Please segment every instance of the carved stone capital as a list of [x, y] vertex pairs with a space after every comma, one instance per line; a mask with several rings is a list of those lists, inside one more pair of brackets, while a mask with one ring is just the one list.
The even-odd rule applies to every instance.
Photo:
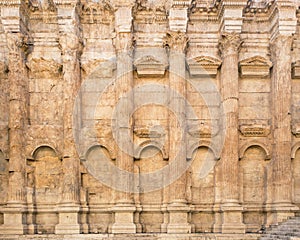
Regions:
[[241, 42], [240, 36], [238, 33], [232, 32], [229, 33], [225, 32], [226, 33], [222, 33], [221, 38], [219, 42], [219, 46], [221, 53], [223, 57], [227, 55], [236, 54], [239, 52], [242, 41]]
[[290, 54], [291, 49], [294, 37], [289, 35], [277, 35], [271, 42], [270, 46], [271, 48], [271, 53], [273, 57], [277, 56], [279, 57], [283, 55]]
[[81, 52], [82, 48], [82, 41], [76, 34], [66, 33], [62, 35], [59, 40], [59, 45], [62, 52], [63, 60], [66, 61], [74, 59], [72, 58], [77, 58], [77, 55]]
[[117, 52], [130, 52], [133, 48], [135, 43], [135, 39], [132, 35], [131, 33], [118, 33], [114, 39], [113, 40], [114, 45]]
[[170, 47], [170, 49], [177, 52], [184, 53], [185, 50], [188, 42], [189, 40], [185, 33], [181, 32], [167, 32], [165, 39], [165, 45]]
[[17, 54], [23, 51], [24, 52], [27, 50], [28, 46], [28, 37], [21, 33], [8, 33], [6, 34], [7, 46], [8, 48], [10, 53], [17, 53]]

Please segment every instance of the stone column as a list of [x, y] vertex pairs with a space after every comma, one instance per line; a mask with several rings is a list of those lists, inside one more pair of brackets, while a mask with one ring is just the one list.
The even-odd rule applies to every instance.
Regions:
[[26, 232], [26, 196], [26, 157], [24, 152], [25, 142], [25, 131], [27, 124], [27, 109], [28, 97], [26, 93], [28, 92], [28, 78], [25, 63], [25, 56], [26, 44], [24, 40], [24, 36], [20, 33], [7, 33], [8, 59], [8, 65], [9, 73], [8, 75], [10, 87], [9, 104], [9, 188], [7, 205], [4, 214], [4, 224], [0, 230], [0, 234], [25, 234]]
[[273, 65], [272, 74], [272, 89], [273, 135], [273, 154], [272, 158], [273, 174], [273, 209], [275, 216], [274, 215], [275, 222], [280, 222], [289, 216], [293, 215], [293, 210], [291, 194], [291, 179], [292, 181], [291, 170], [291, 98], [292, 94], [291, 89], [291, 49], [293, 40], [292, 36], [277, 35], [271, 43], [271, 53]]
[[239, 87], [238, 59], [239, 49], [241, 42], [240, 37], [238, 33], [225, 33], [221, 35], [220, 45], [220, 49], [222, 56], [221, 81], [221, 90], [223, 111], [225, 122], [223, 129], [225, 136], [224, 144], [221, 155], [222, 180], [223, 184], [222, 188], [223, 192], [222, 197], [222, 202], [221, 210], [223, 214], [222, 233], [245, 233], [245, 228], [242, 222], [242, 208], [239, 204], [238, 181], [238, 163], [239, 159], [238, 152], [239, 143], [238, 122], [238, 109]]
[[80, 225], [78, 221], [79, 217], [80, 205], [79, 203], [80, 195], [79, 191], [80, 187], [80, 160], [76, 150], [75, 139], [73, 134], [74, 128], [73, 124], [74, 110], [74, 104], [77, 92], [80, 85], [80, 68], [79, 55], [81, 51], [81, 45], [80, 38], [78, 35], [78, 28], [75, 16], [75, 7], [71, 6], [70, 8], [58, 9], [61, 36], [59, 42], [61, 47], [63, 64], [63, 116], [63, 165], [63, 173], [62, 190], [63, 192], [61, 202], [58, 210], [59, 212], [59, 223], [55, 229], [55, 234], [76, 234], [80, 233]]
[[116, 204], [113, 209], [115, 218], [115, 221], [112, 227], [112, 233], [136, 233], [136, 226], [134, 223], [134, 213], [136, 209], [134, 205], [133, 197], [134, 177], [133, 179], [134, 165], [132, 138], [132, 126], [128, 120], [133, 112], [133, 95], [131, 91], [133, 86], [133, 64], [132, 55], [133, 37], [131, 31], [131, 19], [132, 19], [130, 6], [120, 6], [116, 12], [116, 25], [117, 35], [115, 40], [115, 44], [117, 55], [117, 68], [116, 91], [117, 101], [121, 106], [120, 111], [116, 112], [116, 122], [114, 131], [117, 133], [118, 152], [116, 161], [116, 165], [122, 173], [120, 176], [115, 176], [117, 185], [121, 188], [116, 195]]
[[170, 68], [169, 69], [170, 74], [169, 78], [170, 98], [169, 108], [173, 113], [169, 118], [170, 146], [169, 163], [170, 167], [169, 178], [174, 176], [178, 177], [170, 186], [169, 204], [167, 208], [169, 215], [169, 223], [167, 229], [167, 233], [186, 233], [191, 232], [191, 227], [188, 223], [188, 213], [189, 209], [187, 205], [186, 194], [187, 175], [186, 172], [187, 168], [186, 155], [186, 96], [185, 67], [185, 49], [188, 40], [185, 33], [175, 32], [170, 32], [167, 36], [167, 42], [170, 48], [169, 59]]

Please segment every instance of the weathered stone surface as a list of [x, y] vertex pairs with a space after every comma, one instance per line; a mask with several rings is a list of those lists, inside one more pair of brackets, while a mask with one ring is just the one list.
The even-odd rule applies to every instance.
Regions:
[[300, 203], [300, 22], [299, 1], [193, 0], [173, 1], [161, 0], [50, 0], [0, 1], [0, 239], [16, 239], [15, 234], [31, 234], [18, 239], [38, 239], [44, 234], [53, 239], [77, 239], [90, 237], [98, 239], [257, 239], [264, 229], [299, 213]]

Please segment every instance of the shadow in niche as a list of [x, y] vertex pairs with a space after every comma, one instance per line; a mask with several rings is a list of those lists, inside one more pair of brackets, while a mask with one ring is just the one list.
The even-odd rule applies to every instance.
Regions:
[[42, 146], [35, 150], [33, 155], [33, 159], [27, 159], [27, 199], [29, 210], [27, 218], [27, 222], [29, 226], [29, 231], [32, 233], [38, 233], [49, 234], [55, 232], [55, 225], [58, 224], [58, 214], [54, 210], [57, 204], [60, 200], [61, 192], [62, 169], [62, 165], [61, 161], [54, 150], [50, 147], [46, 146]]
[[[141, 174], [146, 173], [154, 172], [159, 170], [166, 166], [168, 162], [164, 160], [162, 154], [160, 150], [154, 146], [147, 146], [141, 151], [140, 159], [136, 159], [134, 163], [135, 165], [135, 172], [138, 173], [138, 179], [137, 179], [140, 192], [137, 195], [136, 203], [140, 204], [143, 210], [139, 215], [139, 221], [138, 221], [141, 225], [141, 229], [143, 233], [161, 233], [162, 231], [161, 226], [164, 222], [164, 214], [161, 210], [161, 207], [165, 201], [164, 188], [148, 192], [144, 192], [144, 184], [150, 184], [145, 182]], [[162, 175], [160, 181], [163, 182], [165, 177]]]

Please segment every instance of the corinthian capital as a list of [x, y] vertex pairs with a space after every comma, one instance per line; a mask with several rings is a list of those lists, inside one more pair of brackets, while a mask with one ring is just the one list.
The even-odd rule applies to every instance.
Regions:
[[133, 49], [135, 41], [135, 40], [131, 33], [127, 33], [126, 32], [122, 33], [118, 33], [114, 39], [113, 40], [114, 45], [117, 52], [129, 52]]
[[189, 40], [185, 33], [179, 32], [168, 32], [165, 39], [165, 44], [168, 45], [171, 49], [171, 50], [179, 52], [184, 53], [185, 50], [188, 42]]
[[20, 33], [7, 33], [6, 36], [7, 44], [8, 50], [9, 48], [10, 53], [20, 53], [21, 50], [25, 51], [27, 50], [28, 42], [28, 38], [24, 35]]
[[222, 54], [224, 56], [231, 54], [235, 54], [238, 53], [239, 50], [242, 42], [238, 33], [233, 32], [231, 33], [223, 33], [219, 42], [219, 47]]

